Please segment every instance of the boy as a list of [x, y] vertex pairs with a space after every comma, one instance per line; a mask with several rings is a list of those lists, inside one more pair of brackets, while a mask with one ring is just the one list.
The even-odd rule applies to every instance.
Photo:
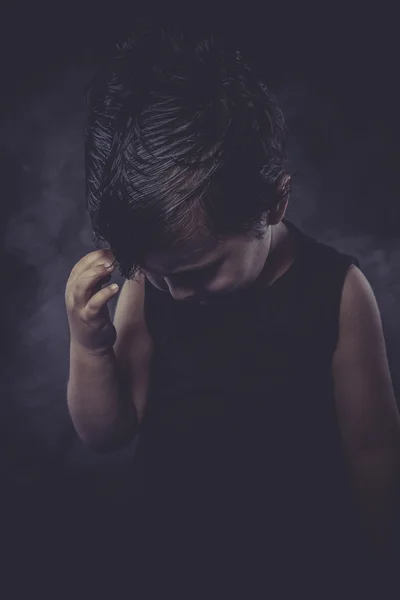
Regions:
[[[256, 79], [239, 54], [214, 37], [199, 38], [155, 27], [121, 45], [119, 56], [96, 77], [88, 95], [89, 112], [86, 130], [87, 201], [98, 250], [87, 255], [73, 268], [65, 291], [71, 338], [68, 408], [82, 442], [103, 453], [121, 447], [140, 433], [136, 461], [143, 466], [142, 514], [143, 536], [160, 577], [162, 566], [175, 583], [186, 573], [189, 581], [224, 586], [228, 580], [235, 590], [240, 583], [261, 593], [289, 586], [288, 573], [308, 590], [311, 582], [333, 574], [344, 581], [362, 560], [373, 557], [373, 567], [392, 558], [399, 466], [399, 416], [392, 388], [380, 318], [374, 295], [356, 260], [310, 238], [284, 218], [290, 194], [290, 176], [285, 169], [284, 117], [266, 86]], [[103, 287], [116, 265], [125, 279], [112, 324], [106, 304], [119, 290], [113, 286]], [[353, 575], [358, 587], [362, 574]]]

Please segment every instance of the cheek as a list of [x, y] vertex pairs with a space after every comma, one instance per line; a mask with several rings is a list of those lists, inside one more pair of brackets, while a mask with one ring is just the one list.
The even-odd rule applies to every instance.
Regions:
[[210, 282], [204, 286], [205, 291], [211, 294], [216, 294], [223, 293], [231, 289], [234, 283], [232, 280], [225, 277], [219, 277], [214, 279]]
[[230, 267], [223, 270], [211, 281], [205, 286], [208, 292], [217, 294], [227, 292], [236, 289], [242, 285], [246, 275], [243, 268], [242, 268], [237, 265], [230, 265]]

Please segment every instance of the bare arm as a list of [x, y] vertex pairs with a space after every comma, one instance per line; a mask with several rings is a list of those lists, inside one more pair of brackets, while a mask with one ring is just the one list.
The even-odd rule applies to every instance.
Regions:
[[400, 418], [394, 395], [388, 363], [379, 310], [370, 285], [359, 269], [353, 267], [349, 270], [344, 286], [341, 305], [339, 340], [332, 366], [335, 385], [335, 396], [344, 447], [346, 452], [355, 494], [360, 510], [360, 515], [373, 556], [385, 560], [392, 556], [396, 520], [400, 509], [399, 503], [400, 459]]
[[67, 392], [67, 399], [69, 411], [75, 428], [81, 440], [89, 447], [97, 452], [105, 452], [114, 450], [128, 443], [134, 436], [137, 430], [137, 418], [134, 407], [127, 397], [123, 395], [121, 386], [117, 376], [117, 362], [113, 347], [103, 351], [90, 351], [71, 340], [70, 349], [70, 373]]
[[125, 281], [119, 297], [114, 318], [114, 325], [117, 331], [117, 338], [114, 346], [121, 382], [126, 394], [134, 406], [139, 426], [142, 421], [147, 405], [151, 359], [153, 354], [153, 344], [147, 328], [144, 313], [144, 296], [145, 280], [142, 276], [138, 281]]
[[66, 302], [71, 334], [70, 351], [70, 369], [67, 393], [67, 402], [71, 418], [78, 435], [86, 445], [99, 452], [108, 452], [126, 445], [137, 433], [147, 396], [147, 361], [150, 361], [151, 346], [144, 322], [144, 289], [143, 280], [124, 283], [117, 305], [113, 324], [111, 323], [106, 303], [114, 293], [109, 286], [101, 289], [101, 283], [110, 276], [104, 266], [104, 251], [90, 253], [79, 262], [72, 271], [66, 290]]

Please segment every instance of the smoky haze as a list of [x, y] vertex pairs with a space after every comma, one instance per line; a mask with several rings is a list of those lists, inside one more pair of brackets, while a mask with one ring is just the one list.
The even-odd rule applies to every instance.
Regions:
[[[1, 414], [7, 451], [2, 460], [7, 484], [19, 499], [28, 489], [35, 499], [36, 490], [51, 489], [51, 484], [65, 473], [88, 495], [100, 491], [104, 499], [119, 495], [132, 485], [124, 475], [130, 472], [134, 445], [108, 456], [96, 456], [80, 443], [73, 430], [66, 406], [66, 387], [68, 376], [69, 334], [64, 302], [65, 285], [73, 265], [84, 255], [93, 250], [90, 227], [85, 208], [83, 145], [84, 106], [83, 89], [92, 72], [92, 53], [83, 52], [52, 71], [52, 77], [24, 91], [17, 104], [4, 110], [0, 133], [3, 184], [6, 191], [3, 203], [7, 216], [2, 226], [4, 260], [2, 400]], [[291, 171], [296, 174], [288, 217], [298, 226], [321, 240], [357, 257], [374, 290], [381, 310], [392, 376], [397, 396], [400, 388], [400, 245], [398, 236], [399, 218], [394, 207], [398, 201], [392, 166], [394, 147], [389, 123], [391, 106], [390, 90], [382, 88], [366, 97], [367, 81], [362, 74], [343, 93], [344, 77], [329, 85], [331, 64], [328, 60], [323, 71], [294, 72], [290, 69], [271, 76], [288, 124], [289, 160]], [[249, 52], [261, 72], [268, 72], [261, 49], [248, 41]], [[117, 273], [112, 279], [121, 283]]]
[[[85, 115], [82, 91], [92, 72], [87, 68], [75, 65], [63, 70], [50, 89], [27, 98], [24, 108], [2, 126], [1, 137], [8, 151], [12, 150], [19, 181], [18, 207], [8, 220], [4, 236], [4, 243], [7, 255], [27, 269], [31, 275], [18, 302], [18, 313], [14, 315], [15, 339], [15, 354], [7, 374], [14, 405], [18, 409], [26, 427], [54, 452], [69, 427], [65, 404], [65, 388], [68, 375], [69, 334], [64, 305], [65, 285], [72, 267], [82, 256], [93, 250], [89, 221], [86, 215], [83, 152], [83, 127]], [[284, 109], [289, 130], [289, 147], [290, 167], [296, 176], [289, 216], [295, 223], [313, 235], [343, 251], [356, 255], [373, 287], [381, 309], [394, 382], [397, 388], [400, 382], [398, 363], [400, 336], [400, 317], [396, 305], [400, 298], [400, 242], [394, 238], [380, 238], [372, 233], [352, 232], [342, 215], [339, 220], [325, 216], [325, 205], [335, 202], [339, 205], [352, 204], [356, 178], [361, 176], [358, 170], [350, 171], [348, 165], [367, 163], [371, 148], [365, 135], [340, 148], [340, 154], [316, 165], [310, 150], [311, 142], [306, 133], [328, 117], [332, 146], [340, 124], [340, 117], [334, 114], [328, 100], [299, 80], [286, 82], [276, 93]], [[71, 436], [66, 452], [79, 451], [79, 461], [89, 460], [89, 455]], [[122, 283], [117, 273], [113, 279]]]

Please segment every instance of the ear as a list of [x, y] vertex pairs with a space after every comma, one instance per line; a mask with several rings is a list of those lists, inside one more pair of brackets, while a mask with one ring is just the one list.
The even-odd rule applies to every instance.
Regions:
[[[271, 225], [275, 225], [279, 223], [284, 217], [287, 209], [289, 198], [289, 194], [285, 193], [283, 198], [269, 211], [268, 216], [268, 223]], [[282, 191], [290, 182], [290, 175], [285, 175], [282, 179], [281, 183], [278, 189], [278, 192]]]
[[286, 212], [288, 204], [288, 199], [282, 200], [268, 213], [268, 221], [269, 225], [275, 225], [281, 222]]

